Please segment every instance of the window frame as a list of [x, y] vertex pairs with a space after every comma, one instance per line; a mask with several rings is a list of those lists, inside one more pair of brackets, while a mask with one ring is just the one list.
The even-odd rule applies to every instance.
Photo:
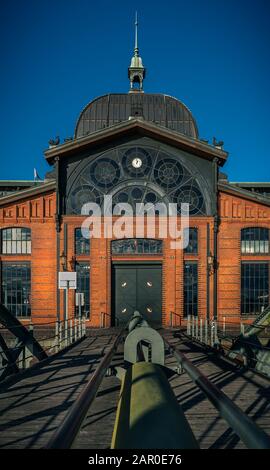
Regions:
[[[199, 231], [198, 227], [194, 226], [193, 227], [189, 227], [189, 243], [187, 247], [183, 249], [185, 257], [186, 256], [198, 256], [199, 254]], [[190, 245], [190, 235], [192, 229], [196, 234], [196, 251], [191, 252], [187, 251], [187, 250]]]
[[[21, 261], [13, 260], [15, 261], [7, 260], [3, 260], [2, 259], [0, 268], [1, 276], [1, 301], [11, 312], [13, 315], [12, 309], [13, 303], [10, 304], [11, 308], [4, 301], [4, 277], [3, 272], [4, 268], [8, 265], [16, 265], [18, 270], [18, 266], [24, 266], [29, 269], [29, 277], [28, 282], [29, 280], [28, 291], [27, 295], [28, 297], [28, 306], [27, 311], [30, 313], [26, 315], [18, 315], [16, 311], [15, 318], [28, 319], [30, 319], [32, 314], [31, 298], [32, 290], [32, 269], [31, 262], [29, 261]], [[23, 306], [22, 302], [21, 304], [16, 303], [15, 306], [19, 305]], [[17, 286], [16, 285], [16, 295], [18, 291]], [[14, 276], [11, 276], [11, 279], [14, 279]], [[13, 287], [11, 290], [14, 291]], [[23, 295], [22, 297], [21, 295], [22, 299], [23, 301]], [[13, 286], [13, 281], [12, 284]]]
[[[266, 256], [270, 254], [270, 230], [268, 227], [260, 226], [250, 226], [246, 227], [242, 227], [240, 231], [240, 251], [242, 256]], [[261, 230], [266, 231], [267, 234], [268, 232], [268, 240], [254, 237], [253, 239], [247, 240], [243, 240], [243, 235], [246, 230]], [[261, 243], [268, 244], [268, 251], [260, 251], [260, 247]], [[254, 251], [253, 252], [249, 251], [243, 251], [243, 246], [244, 242], [246, 245], [246, 250], [249, 245], [249, 248], [253, 247]], [[257, 242], [259, 245], [259, 251], [255, 251], [255, 249]]]
[[[74, 230], [74, 251], [75, 257], [86, 256], [90, 256], [91, 246], [90, 239], [86, 239], [81, 235], [80, 240], [79, 238], [78, 242], [77, 242], [76, 235], [77, 231], [81, 231], [81, 227], [75, 227]], [[77, 243], [79, 243], [79, 239], [80, 241], [82, 239], [86, 241], [87, 242], [88, 240], [88, 250], [83, 252], [80, 251], [79, 253], [77, 250]]]
[[[197, 278], [196, 287], [197, 300], [196, 305], [196, 312], [192, 314], [194, 315], [192, 316], [198, 317], [199, 309], [199, 264], [197, 260], [185, 260], [183, 266], [183, 314], [184, 318], [188, 318], [189, 315], [191, 315], [186, 307], [186, 305], [190, 305], [190, 302], [186, 303], [186, 284], [185, 280], [186, 280], [185, 274], [187, 265], [192, 265], [196, 267], [196, 274]], [[194, 302], [192, 302], [193, 306]], [[194, 292], [194, 290], [191, 291]]]
[[[31, 228], [27, 227], [15, 226], [9, 227], [2, 227], [0, 231], [1, 240], [1, 255], [6, 256], [27, 256], [31, 255], [32, 251], [32, 232]], [[20, 239], [15, 238], [15, 239], [12, 238], [13, 230], [17, 230], [21, 231]], [[6, 251], [4, 251], [4, 241], [6, 245], [9, 240], [11, 244], [11, 252], [7, 252], [7, 244], [6, 247]], [[4, 233], [6, 233], [10, 230], [11, 232], [11, 236], [10, 240], [7, 238], [4, 239]], [[23, 243], [25, 243], [26, 249], [25, 253], [22, 251]], [[13, 244], [16, 244], [16, 251], [12, 253]], [[21, 251], [17, 251], [18, 245], [21, 247]], [[26, 238], [23, 240], [23, 232]], [[31, 234], [28, 239], [28, 235]], [[30, 250], [28, 249], [30, 245]]]
[[[256, 313], [244, 312], [243, 304], [244, 306], [243, 297], [243, 266], [246, 265], [265, 265], [267, 266], [266, 270], [268, 273], [268, 301], [266, 301], [265, 305], [261, 304], [257, 305], [265, 308], [267, 307], [269, 303], [270, 291], [270, 262], [266, 260], [262, 261], [262, 260], [251, 260], [249, 261], [241, 261], [240, 282], [240, 311], [241, 317], [247, 318], [248, 316], [255, 317], [261, 314], [261, 309]], [[254, 279], [256, 279], [257, 284], [258, 282], [258, 276], [254, 277]], [[253, 287], [253, 293], [254, 291], [259, 289], [254, 287]], [[248, 304], [251, 305], [252, 302], [249, 300]], [[249, 287], [251, 283], [249, 280]]]
[[[87, 265], [88, 267], [89, 279], [88, 285], [89, 291], [89, 310], [87, 315], [85, 311], [86, 302], [82, 310], [83, 314], [85, 314], [86, 320], [90, 320], [91, 318], [91, 266], [90, 261], [86, 260], [76, 260], [75, 271], [77, 274], [77, 287], [76, 292], [80, 292], [85, 294], [85, 292], [83, 292], [79, 291], [78, 286], [78, 277], [79, 279], [78, 272], [78, 267], [83, 265], [85, 266]], [[78, 316], [78, 309], [76, 306], [76, 313]], [[84, 301], [85, 303], [85, 299], [84, 297]]]
[[[125, 238], [121, 239], [117, 239], [111, 240], [110, 247], [111, 256], [113, 257], [118, 256], [122, 257], [129, 256], [159, 256], [159, 257], [163, 256], [163, 251], [164, 249], [163, 244], [163, 240], [161, 239], [149, 238]], [[147, 242], [160, 242], [156, 245], [161, 247], [161, 251], [153, 252], [149, 251], [149, 252], [144, 251], [140, 252], [139, 251], [129, 252], [114, 252], [113, 249], [114, 244], [118, 242], [135, 242], [133, 241], [138, 241], [143, 242], [142, 246], [144, 247], [144, 243]]]

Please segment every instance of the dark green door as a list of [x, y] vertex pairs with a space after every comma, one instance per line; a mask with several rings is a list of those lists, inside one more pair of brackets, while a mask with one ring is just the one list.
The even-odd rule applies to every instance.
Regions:
[[162, 298], [161, 294], [162, 290], [161, 265], [141, 265], [116, 265], [113, 267], [112, 298], [112, 321], [114, 325], [116, 316], [121, 324], [125, 324], [132, 315], [136, 309], [145, 317], [148, 322], [154, 326], [161, 325], [162, 303]]

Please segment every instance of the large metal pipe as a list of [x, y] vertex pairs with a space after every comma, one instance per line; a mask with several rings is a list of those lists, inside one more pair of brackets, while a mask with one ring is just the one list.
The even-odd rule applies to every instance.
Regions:
[[111, 445], [111, 449], [194, 449], [199, 447], [197, 442], [181, 408], [178, 403], [165, 374], [161, 366], [147, 362], [138, 362], [128, 368], [123, 379]]
[[99, 387], [117, 349], [122, 337], [124, 330], [123, 328], [116, 338], [113, 344], [103, 358], [88, 382], [81, 392], [79, 396], [73, 404], [66, 417], [51, 438], [45, 448], [50, 449], [67, 449], [71, 447], [75, 440], [92, 403], [96, 396]]

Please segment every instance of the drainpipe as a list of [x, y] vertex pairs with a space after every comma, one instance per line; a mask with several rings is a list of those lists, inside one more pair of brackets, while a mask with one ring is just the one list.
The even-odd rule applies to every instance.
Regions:
[[55, 216], [56, 230], [56, 263], [57, 267], [56, 286], [56, 297], [57, 303], [56, 310], [57, 321], [60, 321], [60, 292], [58, 286], [58, 273], [60, 270], [60, 241], [61, 219], [60, 197], [59, 182], [59, 157], [57, 156], [54, 160], [55, 164], [56, 182], [56, 212]]
[[210, 227], [208, 222], [207, 225], [207, 286], [206, 284], [207, 292], [207, 306], [206, 317], [208, 321], [210, 318], [210, 272], [208, 264], [208, 260], [210, 255]]
[[217, 305], [218, 295], [218, 236], [219, 226], [218, 203], [218, 170], [219, 172], [218, 163], [218, 158], [214, 158], [213, 163], [213, 169], [214, 191], [214, 206], [215, 204], [214, 211], [214, 249], [213, 278], [213, 315], [215, 321], [218, 317]]

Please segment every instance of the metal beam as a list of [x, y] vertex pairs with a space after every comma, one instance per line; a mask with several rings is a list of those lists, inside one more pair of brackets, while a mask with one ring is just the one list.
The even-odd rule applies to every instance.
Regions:
[[40, 344], [20, 321], [10, 313], [8, 309], [4, 305], [0, 304], [0, 323], [12, 333], [18, 340], [22, 342], [39, 361], [44, 359], [48, 357], [47, 353], [44, 350]]

